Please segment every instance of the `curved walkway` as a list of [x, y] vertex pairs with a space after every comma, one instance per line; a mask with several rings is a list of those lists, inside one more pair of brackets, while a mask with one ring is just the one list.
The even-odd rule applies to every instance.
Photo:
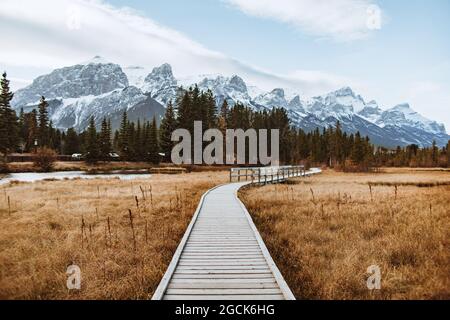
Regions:
[[237, 190], [252, 182], [243, 182], [224, 185], [212, 189], [203, 195], [196, 212], [159, 286], [152, 299], [157, 300], [294, 300], [295, 298], [272, 259], [247, 210], [237, 196]]

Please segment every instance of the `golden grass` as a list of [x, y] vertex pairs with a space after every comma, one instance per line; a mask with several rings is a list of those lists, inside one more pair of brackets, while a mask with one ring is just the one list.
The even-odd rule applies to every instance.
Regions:
[[[129, 181], [112, 180], [88, 180], [40, 182], [32, 184], [18, 183], [2, 187], [0, 197], [0, 299], [149, 299], [158, 285], [204, 192], [215, 185], [225, 182], [228, 176], [225, 172], [217, 173], [206, 172], [177, 175], [156, 175], [149, 179]], [[80, 266], [82, 274], [82, 289], [78, 292], [66, 289], [67, 267], [73, 264]], [[132, 212], [134, 231], [131, 227], [129, 208]], [[11, 201], [11, 214], [6, 201], [9, 196]], [[133, 240], [133, 230], [135, 234], [136, 246]]]
[[[327, 171], [319, 176], [283, 185], [269, 185], [264, 187], [247, 189], [241, 192], [241, 197], [251, 213], [275, 261], [298, 299], [450, 299], [450, 186], [444, 185], [450, 181], [450, 172], [398, 170], [389, 169], [385, 174], [349, 174]], [[367, 268], [372, 265], [378, 265], [382, 272], [382, 289], [378, 291], [369, 291], [366, 286]], [[370, 192], [369, 183], [373, 186]]]

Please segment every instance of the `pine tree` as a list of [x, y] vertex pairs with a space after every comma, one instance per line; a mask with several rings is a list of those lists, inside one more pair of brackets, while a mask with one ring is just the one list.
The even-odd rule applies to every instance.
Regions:
[[215, 99], [213, 94], [209, 89], [206, 95], [206, 102], [205, 100], [206, 105], [206, 109], [207, 115], [206, 113], [207, 128], [210, 129], [214, 129], [216, 128], [218, 119], [217, 114], [217, 109]]
[[77, 154], [75, 153], [80, 153], [80, 143], [78, 135], [74, 129], [70, 127], [67, 131], [64, 141], [64, 153], [68, 155]]
[[225, 119], [229, 118], [228, 117], [229, 110], [229, 106], [227, 101], [226, 98], [223, 102], [223, 103], [220, 110], [220, 116]]
[[96, 163], [99, 159], [100, 155], [100, 151], [97, 134], [94, 117], [90, 118], [89, 126], [87, 130], [86, 143], [86, 162], [91, 163]]
[[8, 154], [15, 151], [19, 143], [19, 136], [17, 118], [15, 111], [11, 107], [10, 103], [13, 97], [13, 93], [11, 92], [9, 84], [10, 82], [7, 78], [7, 74], [4, 72], [0, 81], [1, 90], [0, 95], [0, 152], [4, 155], [4, 159], [6, 162]]
[[136, 156], [136, 160], [139, 161], [145, 161], [145, 147], [144, 140], [145, 128], [142, 128], [142, 126], [140, 120], [138, 119], [135, 136], [134, 143], [134, 148]]
[[129, 160], [130, 155], [129, 144], [130, 137], [129, 136], [130, 132], [129, 128], [129, 124], [127, 114], [128, 113], [124, 112], [122, 118], [120, 127], [118, 135], [118, 140], [117, 142], [120, 155], [124, 160]]
[[100, 158], [104, 161], [108, 161], [110, 157], [110, 153], [112, 152], [111, 137], [111, 133], [110, 128], [106, 119], [107, 118], [104, 118], [101, 125], [101, 130], [99, 138], [100, 148]]
[[193, 116], [193, 109], [192, 105], [193, 105], [191, 97], [188, 91], [185, 91], [183, 95], [178, 98], [177, 102], [178, 124], [177, 123], [178, 128], [181, 128], [189, 130], [192, 135], [193, 121], [194, 117]]
[[34, 149], [36, 149], [38, 141], [38, 126], [37, 113], [35, 109], [34, 108], [31, 112], [25, 115], [26, 121], [27, 132], [26, 141], [26, 148], [25, 148], [28, 152], [33, 151], [37, 151]]
[[159, 164], [160, 160], [159, 152], [158, 131], [156, 117], [154, 117], [149, 129], [148, 156], [148, 161], [153, 164]]
[[50, 139], [49, 126], [48, 109], [47, 111], [48, 105], [48, 104], [44, 96], [42, 96], [38, 107], [38, 117], [39, 121], [38, 132], [38, 143], [40, 147], [49, 146]]
[[177, 122], [172, 102], [169, 102], [165, 112], [165, 115], [161, 123], [160, 130], [160, 148], [162, 153], [164, 153], [164, 160], [169, 161], [171, 157], [172, 147], [173, 149], [174, 144], [171, 140], [172, 134], [177, 128]]
[[134, 121], [128, 124], [128, 146], [127, 157], [129, 161], [136, 161], [135, 145], [136, 135], [136, 129]]
[[438, 148], [435, 140], [433, 140], [431, 154], [432, 166], [436, 167], [438, 164], [438, 160], [439, 150]]
[[19, 144], [20, 142], [21, 151], [24, 152], [26, 148], [27, 137], [28, 127], [27, 129], [26, 116], [23, 108], [20, 109], [20, 110], [18, 122]]
[[450, 167], [450, 140], [449, 140], [446, 146], [446, 151], [447, 163], [447, 167]]
[[357, 132], [355, 136], [355, 140], [352, 151], [351, 157], [354, 163], [358, 165], [362, 164], [365, 158], [366, 150], [365, 151], [364, 141], [363, 141], [359, 132]]

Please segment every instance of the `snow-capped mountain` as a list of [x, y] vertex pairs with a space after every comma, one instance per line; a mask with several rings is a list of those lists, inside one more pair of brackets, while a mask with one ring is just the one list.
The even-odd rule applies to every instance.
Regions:
[[439, 134], [445, 134], [446, 130], [444, 125], [428, 119], [417, 113], [416, 111], [412, 110], [409, 104], [401, 104], [394, 107], [383, 112], [379, 118], [376, 123], [382, 127], [389, 126], [407, 127], [411, 127], [423, 130], [427, 132]]
[[33, 83], [24, 90], [20, 90], [15, 93], [14, 102], [17, 105], [22, 105], [30, 103], [37, 103], [42, 95], [49, 100], [57, 98], [77, 98], [83, 96], [98, 96], [117, 89], [123, 89], [129, 86], [128, 78], [119, 65], [108, 63], [99, 57], [95, 57], [93, 60], [86, 63], [55, 70], [49, 74], [41, 76], [34, 80]]
[[383, 111], [378, 105], [376, 101], [373, 100], [368, 103], [365, 106], [362, 110], [358, 112], [358, 115], [372, 123], [377, 123], [379, 119], [380, 119], [383, 112]]
[[285, 92], [282, 88], [277, 88], [268, 93], [264, 93], [256, 97], [254, 101], [259, 105], [260, 105], [264, 106], [268, 108], [281, 107], [287, 109], [288, 103], [285, 96]]
[[156, 100], [162, 104], [167, 105], [170, 101], [174, 101], [177, 95], [178, 89], [177, 81], [173, 75], [171, 66], [168, 64], [163, 64], [162, 66], [154, 68], [151, 73], [147, 75], [141, 88], [143, 92], [149, 94]]
[[26, 112], [36, 107], [39, 98], [43, 95], [49, 102], [49, 112], [54, 125], [61, 128], [74, 127], [79, 130], [85, 129], [90, 117], [94, 116], [98, 124], [105, 117], [112, 118], [114, 128], [118, 126], [122, 112], [127, 111], [131, 120], [142, 119], [151, 119], [155, 114], [160, 120], [169, 101], [175, 102], [181, 86], [185, 88], [196, 85], [203, 91], [212, 90], [219, 105], [225, 100], [231, 105], [240, 102], [257, 110], [281, 107], [286, 109], [293, 125], [308, 130], [333, 126], [339, 121], [343, 129], [349, 133], [360, 132], [371, 137], [372, 141], [376, 144], [392, 147], [399, 145], [417, 144], [421, 146], [429, 146], [434, 139], [440, 145], [445, 145], [450, 138], [447, 134], [443, 125], [428, 119], [413, 111], [407, 103], [384, 111], [375, 101], [365, 102], [363, 98], [348, 87], [320, 96], [307, 99], [291, 92], [288, 96], [283, 88], [278, 88], [265, 92], [252, 84], [247, 84], [240, 76], [208, 75], [199, 75], [181, 78], [176, 78], [169, 63], [150, 70], [136, 66], [122, 68], [97, 56], [93, 60], [73, 66], [55, 70], [49, 74], [36, 78], [31, 85], [16, 92], [12, 103], [15, 109], [24, 108]]
[[16, 92], [12, 104], [15, 109], [24, 108], [25, 113], [35, 109], [41, 96], [45, 96], [49, 104], [49, 114], [54, 126], [60, 128], [66, 128], [73, 127], [78, 130], [82, 130], [87, 127], [90, 117], [93, 115], [98, 125], [104, 117], [111, 118], [113, 127], [118, 128], [122, 113], [127, 111], [131, 120], [144, 119], [150, 120], [154, 116], [160, 119], [164, 113], [164, 107], [140, 89], [134, 86], [130, 86], [127, 76], [119, 65], [110, 63], [99, 57], [95, 57], [93, 60], [73, 66], [55, 70], [49, 74], [36, 78], [31, 85]]

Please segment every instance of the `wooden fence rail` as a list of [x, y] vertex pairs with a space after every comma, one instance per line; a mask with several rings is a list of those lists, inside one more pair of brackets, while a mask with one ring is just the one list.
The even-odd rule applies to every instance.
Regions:
[[285, 166], [263, 167], [252, 167], [234, 168], [230, 169], [230, 182], [250, 181], [253, 183], [262, 183], [281, 182], [293, 177], [299, 177], [308, 175], [308, 173], [303, 165], [299, 165], [295, 166]]

